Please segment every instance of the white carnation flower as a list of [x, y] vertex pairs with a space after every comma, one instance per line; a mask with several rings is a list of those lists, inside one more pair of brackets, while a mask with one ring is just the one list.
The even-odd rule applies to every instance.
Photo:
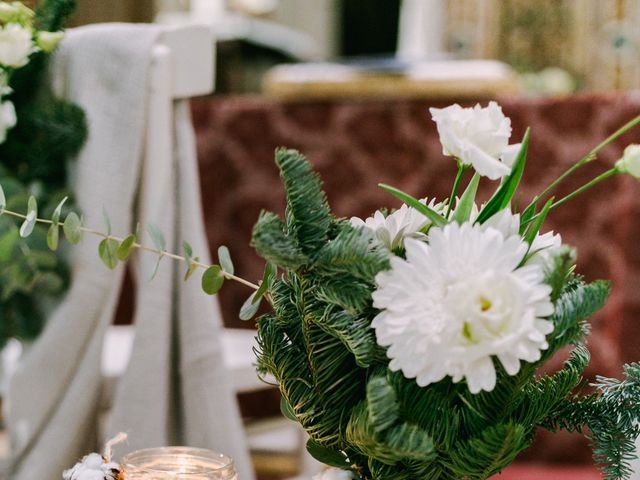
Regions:
[[35, 50], [32, 40], [32, 31], [18, 24], [11, 23], [0, 28], [0, 65], [13, 68], [19, 68], [26, 65], [29, 61], [29, 57]]
[[4, 143], [6, 139], [7, 134], [8, 130], [15, 126], [17, 119], [15, 110], [13, 105], [9, 100], [4, 102], [0, 103], [0, 144]]
[[355, 478], [352, 473], [348, 471], [335, 468], [331, 468], [326, 470], [321, 473], [314, 476], [312, 480], [351, 480]]
[[391, 269], [376, 276], [377, 289], [373, 294], [374, 306], [382, 310], [372, 322], [379, 345], [388, 347], [387, 354], [391, 360], [389, 369], [401, 372], [408, 378], [416, 378], [418, 385], [425, 386], [439, 381], [449, 375], [455, 383], [465, 378], [470, 392], [491, 391], [497, 382], [493, 360], [496, 356], [510, 376], [519, 372], [520, 360], [534, 363], [548, 346], [545, 336], [553, 330], [553, 324], [544, 318], [554, 313], [550, 298], [551, 288], [545, 284], [542, 266], [536, 264], [519, 266], [528, 249], [526, 243], [517, 235], [504, 236], [498, 229], [466, 223], [460, 225], [452, 223], [442, 228], [431, 228], [427, 243], [410, 239], [405, 242], [406, 260], [395, 256], [391, 261]]
[[[430, 220], [417, 210], [404, 204], [399, 209], [386, 216], [380, 211], [376, 211], [373, 216], [363, 220], [357, 217], [353, 217], [349, 220], [354, 227], [364, 227], [374, 231], [377, 237], [390, 251], [403, 246], [405, 238], [413, 238], [424, 236], [421, 232], [433, 223]], [[444, 213], [446, 206], [442, 203], [436, 203], [434, 198], [427, 205], [427, 199], [423, 199], [419, 201], [433, 210], [439, 213]]]
[[444, 155], [456, 157], [464, 164], [471, 165], [481, 175], [494, 180], [509, 174], [520, 145], [508, 145], [511, 134], [511, 120], [504, 115], [500, 106], [495, 102], [490, 102], [487, 107], [483, 108], [478, 104], [472, 108], [464, 108], [457, 104], [441, 109], [431, 108], [430, 112], [433, 119], [436, 123]]
[[[552, 231], [542, 234], [538, 233], [531, 244], [526, 264], [539, 264], [546, 273], [554, 267], [554, 260], [562, 251], [562, 247], [561, 236]], [[520, 218], [519, 214], [513, 214], [507, 207], [489, 218], [482, 226], [483, 229], [492, 228], [497, 229], [506, 237], [519, 234], [520, 224]]]
[[121, 474], [120, 466], [116, 463], [112, 462], [105, 462], [102, 456], [96, 453], [93, 453], [86, 456], [72, 468], [64, 471], [63, 476], [63, 480], [119, 480], [124, 478]]

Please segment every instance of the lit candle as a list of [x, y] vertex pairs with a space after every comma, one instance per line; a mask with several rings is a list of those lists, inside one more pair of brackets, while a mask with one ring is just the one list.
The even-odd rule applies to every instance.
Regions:
[[121, 463], [127, 480], [238, 480], [231, 458], [219, 453], [208, 450], [188, 447], [166, 447], [141, 450], [132, 453], [124, 457]]

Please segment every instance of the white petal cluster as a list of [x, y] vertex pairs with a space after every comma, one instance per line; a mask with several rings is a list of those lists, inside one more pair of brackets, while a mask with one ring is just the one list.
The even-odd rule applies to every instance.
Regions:
[[12, 68], [19, 68], [25, 66], [29, 61], [29, 57], [36, 49], [33, 44], [32, 31], [24, 26], [14, 23], [10, 23], [0, 28], [0, 65]]
[[321, 473], [314, 476], [312, 480], [351, 480], [355, 478], [352, 473], [348, 471], [335, 468], [331, 468], [326, 470]]
[[6, 140], [7, 132], [13, 127], [14, 127], [17, 121], [16, 114], [13, 104], [10, 101], [0, 102], [0, 145]]
[[504, 115], [500, 106], [495, 102], [490, 102], [487, 107], [483, 108], [478, 104], [471, 108], [464, 108], [457, 104], [441, 109], [431, 108], [430, 112], [433, 119], [436, 123], [444, 155], [456, 157], [465, 165], [471, 165], [481, 175], [494, 180], [509, 174], [516, 156], [520, 148], [520, 144], [509, 145], [509, 139], [512, 132], [510, 119]]
[[[554, 259], [562, 252], [562, 247], [561, 236], [552, 231], [542, 234], [537, 234], [530, 247], [526, 264], [536, 264], [541, 266], [546, 273], [550, 271], [554, 265]], [[506, 237], [519, 234], [520, 224], [520, 215], [513, 213], [507, 208], [494, 215], [482, 225], [482, 229], [493, 228], [498, 230]]]
[[[357, 217], [353, 217], [349, 220], [354, 227], [365, 227], [375, 232], [377, 238], [391, 251], [404, 246], [404, 242], [405, 238], [418, 238], [424, 236], [422, 232], [430, 226], [432, 222], [416, 209], [404, 204], [398, 209], [386, 216], [380, 211], [376, 211], [373, 216], [363, 220]], [[427, 203], [427, 199], [423, 199], [419, 201], [438, 213], [444, 213], [446, 205], [442, 203], [436, 203], [434, 199]]]
[[405, 242], [406, 260], [394, 256], [389, 270], [376, 276], [377, 289], [373, 294], [374, 306], [381, 310], [372, 322], [379, 345], [388, 347], [391, 371], [400, 371], [408, 378], [414, 378], [421, 387], [437, 382], [449, 376], [455, 383], [465, 379], [471, 392], [490, 391], [495, 387], [496, 377], [493, 359], [497, 359], [511, 376], [519, 371], [520, 361], [535, 362], [547, 347], [546, 337], [553, 329], [552, 323], [545, 319], [553, 313], [553, 305], [550, 299], [551, 288], [545, 284], [543, 268], [537, 264], [520, 265], [528, 250], [528, 246], [519, 235], [503, 235], [501, 229], [479, 225], [451, 223], [442, 228], [431, 228], [427, 242], [409, 239]]
[[86, 456], [72, 468], [64, 471], [63, 476], [63, 480], [119, 480], [123, 478], [119, 465], [113, 462], [105, 463], [103, 457], [95, 452]]

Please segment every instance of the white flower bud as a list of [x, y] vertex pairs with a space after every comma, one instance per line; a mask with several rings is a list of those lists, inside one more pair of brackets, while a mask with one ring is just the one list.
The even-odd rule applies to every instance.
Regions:
[[0, 64], [6, 67], [19, 68], [25, 65], [29, 62], [29, 56], [35, 51], [32, 41], [32, 31], [17, 24], [11, 23], [0, 29]]
[[7, 134], [8, 130], [15, 126], [17, 119], [15, 110], [13, 105], [9, 100], [4, 102], [0, 103], [0, 144], [4, 143], [6, 139]]
[[13, 21], [16, 16], [18, 12], [14, 5], [4, 2], [0, 2], [0, 22], [7, 23]]
[[616, 167], [620, 172], [627, 173], [635, 177], [640, 179], [640, 145], [636, 144], [631, 144], [625, 148], [623, 155], [616, 163]]
[[46, 53], [50, 53], [53, 52], [64, 37], [64, 32], [61, 31], [55, 32], [40, 31], [37, 35], [37, 45], [40, 49]]
[[0, 23], [14, 23], [24, 25], [31, 25], [35, 12], [24, 4], [16, 1], [11, 3], [5, 2], [0, 2]]

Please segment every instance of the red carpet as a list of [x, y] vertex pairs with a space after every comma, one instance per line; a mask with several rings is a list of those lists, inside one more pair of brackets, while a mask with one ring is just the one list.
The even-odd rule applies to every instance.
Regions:
[[601, 480], [602, 477], [598, 471], [592, 467], [553, 467], [537, 465], [515, 465], [505, 470], [502, 474], [492, 477], [494, 480]]

